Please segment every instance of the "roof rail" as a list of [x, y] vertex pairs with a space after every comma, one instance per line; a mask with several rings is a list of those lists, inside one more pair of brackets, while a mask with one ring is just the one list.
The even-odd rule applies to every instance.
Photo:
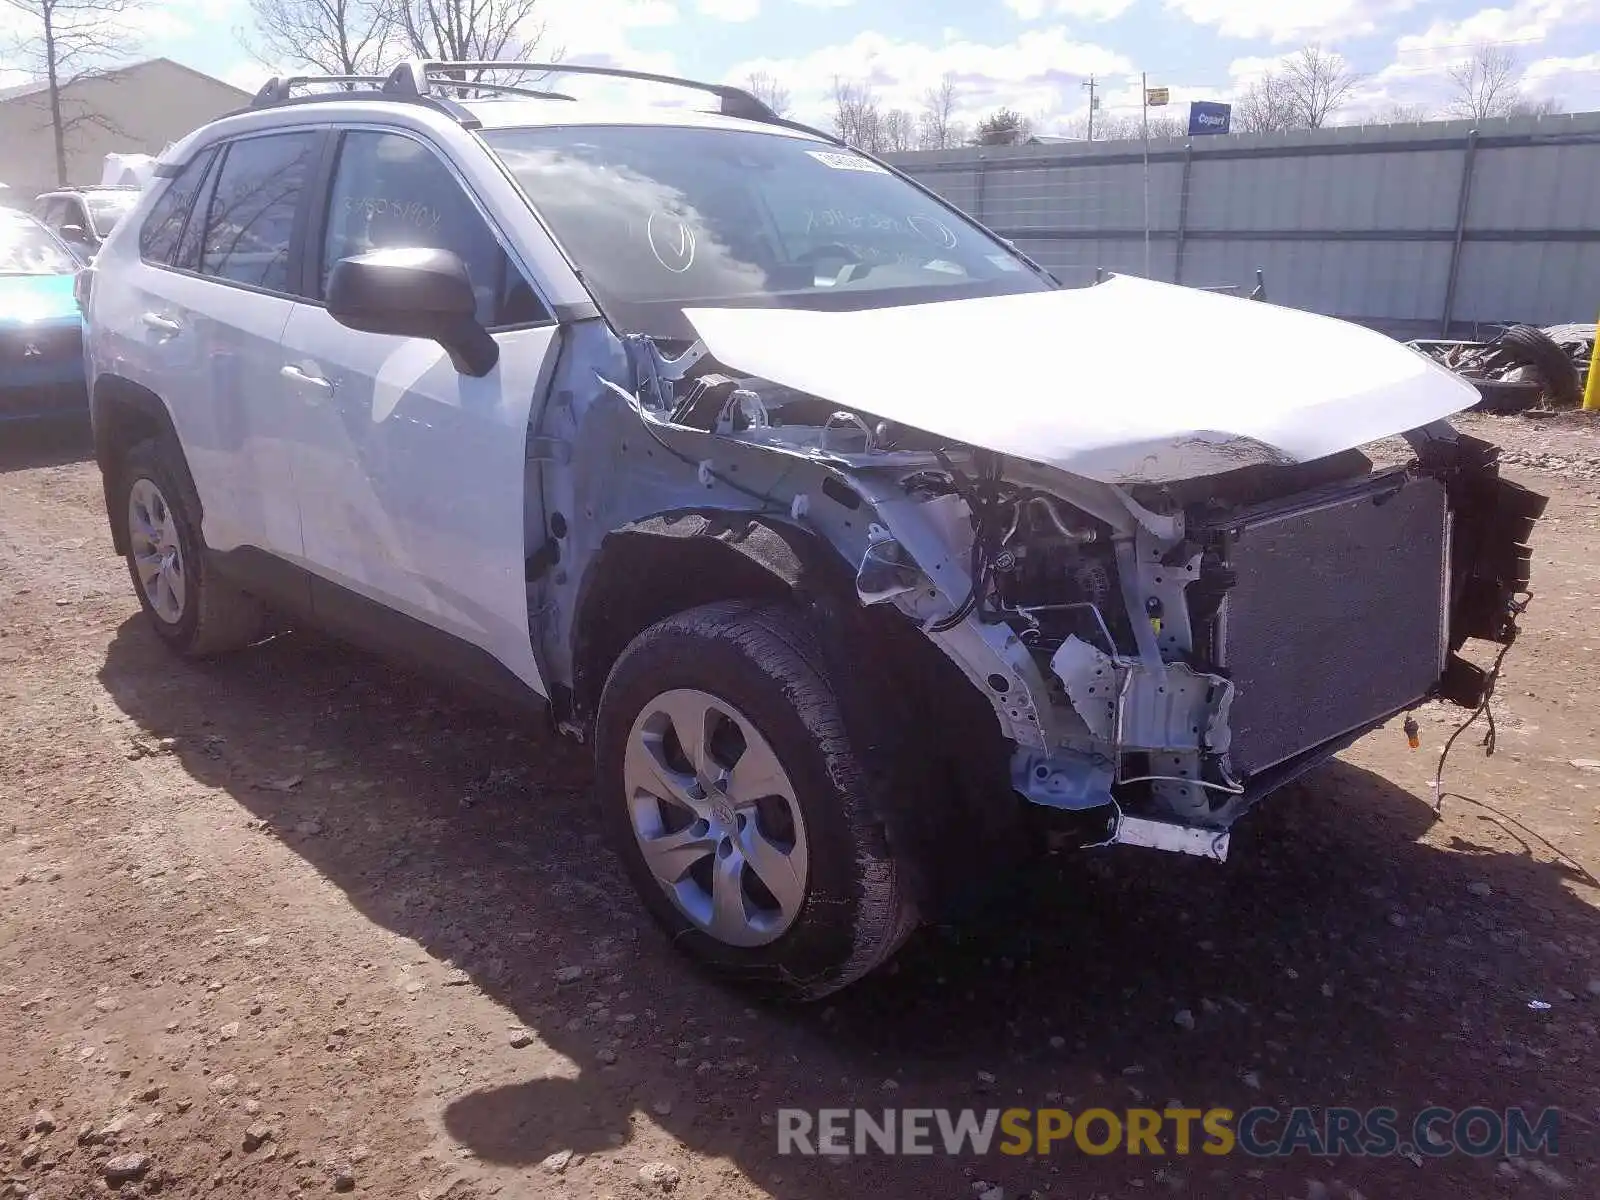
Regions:
[[[467, 129], [478, 129], [482, 123], [465, 108], [447, 98], [403, 89], [390, 89], [387, 85], [393, 76], [361, 75], [297, 75], [270, 78], [256, 93], [248, 107], [252, 110], [288, 105], [350, 99], [386, 99], [421, 104], [444, 113]], [[310, 84], [345, 84], [347, 90], [304, 94], [299, 96], [292, 95], [293, 88]], [[360, 89], [347, 87], [353, 84], [366, 85]]]
[[457, 62], [412, 60], [397, 67], [388, 78], [383, 90], [395, 94], [430, 95], [434, 87], [462, 86], [514, 92], [514, 86], [476, 80], [459, 80], [452, 77], [451, 72], [481, 72], [493, 70], [508, 70], [520, 73], [572, 74], [616, 78], [669, 85], [704, 92], [719, 98], [721, 115], [764, 123], [785, 123], [783, 118], [751, 93], [731, 85], [715, 84], [670, 75], [593, 65], [522, 61], [467, 61]]
[[351, 75], [297, 75], [293, 76], [273, 76], [257, 91], [249, 107], [260, 108], [282, 103], [290, 99], [293, 87], [310, 84], [363, 84], [375, 87], [384, 83], [385, 76]]

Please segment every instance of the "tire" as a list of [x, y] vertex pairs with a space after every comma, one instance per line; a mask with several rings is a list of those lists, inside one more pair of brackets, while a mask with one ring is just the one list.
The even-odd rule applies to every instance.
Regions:
[[1496, 343], [1503, 357], [1534, 368], [1544, 381], [1546, 393], [1556, 407], [1576, 407], [1582, 400], [1582, 388], [1577, 372], [1568, 353], [1540, 329], [1526, 325], [1514, 325], [1503, 333]]
[[[163, 439], [150, 439], [136, 445], [125, 454], [119, 474], [115, 512], [127, 525], [129, 548], [126, 558], [135, 593], [154, 631], [168, 646], [187, 657], [207, 657], [240, 649], [259, 639], [266, 624], [261, 604], [215, 576], [207, 560], [199, 523], [200, 505], [187, 471], [174, 464], [174, 453], [164, 447]], [[171, 561], [164, 578], [145, 585], [152, 552]]]
[[[907, 865], [892, 851], [869, 780], [885, 778], [867, 769], [865, 739], [847, 725], [839, 695], [845, 681], [829, 678], [821, 653], [797, 612], [784, 606], [733, 601], [699, 608], [660, 621], [631, 642], [612, 669], [600, 700], [595, 741], [597, 791], [616, 850], [649, 912], [678, 948], [719, 979], [744, 984], [775, 998], [813, 1001], [855, 981], [886, 960], [914, 929], [918, 920]], [[646, 855], [659, 837], [695, 841], [682, 860]], [[706, 729], [696, 774], [677, 730]], [[767, 761], [767, 795], [736, 771], [749, 760], [753, 774]], [[724, 793], [683, 784], [727, 769]], [[784, 856], [793, 873], [779, 871], [772, 850]]]

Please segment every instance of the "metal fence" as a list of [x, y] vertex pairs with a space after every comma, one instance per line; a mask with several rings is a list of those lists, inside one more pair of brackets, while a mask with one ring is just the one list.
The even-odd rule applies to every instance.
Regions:
[[907, 153], [889, 156], [896, 165], [1011, 240], [1069, 284], [1090, 282], [1098, 270], [1144, 274], [1147, 250], [1151, 277], [1196, 286], [1235, 286], [1247, 293], [1262, 271], [1268, 299], [1405, 333], [1472, 332], [1480, 325], [1524, 321], [1539, 324], [1593, 320], [1600, 303], [1600, 112], [1557, 117], [1340, 128], [1284, 134], [1159, 140], [1150, 143], [1147, 221], [1143, 147], [1139, 142], [1077, 143]]

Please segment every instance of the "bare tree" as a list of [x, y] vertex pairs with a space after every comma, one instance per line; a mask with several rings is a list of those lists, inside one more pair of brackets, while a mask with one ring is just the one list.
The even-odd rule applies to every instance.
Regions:
[[[1188, 123], [1170, 114], [1163, 114], [1158, 116], [1153, 115], [1148, 118], [1148, 134], [1151, 139], [1183, 137], [1187, 135]], [[1133, 136], [1142, 136], [1142, 129]]]
[[1352, 90], [1360, 83], [1362, 76], [1351, 70], [1342, 56], [1313, 44], [1303, 48], [1285, 62], [1282, 76], [1297, 118], [1297, 128], [1320, 129], [1346, 102]]
[[15, 10], [24, 16], [24, 31], [15, 37], [12, 50], [25, 68], [45, 80], [58, 184], [67, 184], [67, 139], [79, 127], [94, 126], [121, 134], [112, 116], [76, 102], [67, 94], [74, 86], [105, 75], [109, 67], [128, 54], [133, 45], [125, 20], [132, 0], [0, 0], [0, 4]]
[[389, 0], [249, 0], [259, 41], [253, 41], [241, 32], [238, 39], [250, 54], [271, 67], [285, 63], [300, 63], [330, 75], [376, 75], [382, 70], [387, 56], [385, 52], [397, 27], [395, 7]]
[[[1138, 119], [1103, 109], [1097, 109], [1093, 118], [1093, 132], [1095, 142], [1123, 140], [1140, 137], [1140, 127]], [[1075, 140], [1088, 140], [1089, 118], [1087, 114], [1067, 121], [1063, 131], [1065, 137]]]
[[1394, 124], [1417, 123], [1434, 119], [1432, 111], [1427, 104], [1419, 103], [1408, 104], [1397, 102], [1393, 102], [1378, 111], [1371, 121], [1375, 124]]
[[753, 71], [746, 77], [744, 89], [782, 118], [791, 112], [792, 103], [791, 95], [788, 89], [780, 84], [774, 75], [766, 71]]
[[872, 153], [881, 149], [882, 131], [882, 117], [871, 85], [864, 81], [855, 81], [836, 76], [833, 82], [834, 115], [833, 122], [835, 134], [851, 145]]
[[1238, 132], [1251, 134], [1280, 132], [1298, 127], [1298, 116], [1293, 97], [1283, 76], [1270, 71], [1251, 83], [1248, 89], [1234, 102], [1232, 126]]
[[431, 60], [457, 61], [525, 60], [533, 56], [544, 35], [544, 25], [533, 20], [540, 0], [391, 0], [397, 33], [412, 53]]
[[885, 152], [909, 151], [917, 148], [917, 122], [915, 117], [904, 109], [892, 109], [881, 113], [880, 125], [879, 150]]
[[1478, 121], [1502, 117], [1550, 115], [1561, 110], [1560, 102], [1553, 99], [1531, 101], [1521, 93], [1522, 73], [1517, 55], [1508, 47], [1484, 44], [1477, 47], [1470, 59], [1452, 65], [1447, 73], [1454, 92], [1446, 110], [1453, 117]]
[[1454, 92], [1446, 108], [1452, 116], [1473, 120], [1483, 120], [1507, 115], [1519, 98], [1519, 70], [1516, 54], [1508, 47], [1484, 44], [1477, 47], [1470, 59], [1451, 65], [1447, 73]]
[[937, 87], [929, 88], [924, 94], [922, 110], [918, 116], [919, 146], [923, 149], [946, 149], [961, 145], [965, 139], [965, 131], [955, 117], [957, 98], [956, 80], [953, 73], [945, 73]]

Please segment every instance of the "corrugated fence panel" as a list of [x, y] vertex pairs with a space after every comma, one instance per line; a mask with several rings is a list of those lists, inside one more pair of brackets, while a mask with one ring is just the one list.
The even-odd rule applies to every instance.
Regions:
[[1468, 228], [1600, 230], [1600, 144], [1486, 148], [1480, 151], [1468, 219]]
[[[1418, 332], [1482, 322], [1592, 320], [1600, 302], [1600, 113], [1481, 122], [1473, 139], [1469, 122], [1333, 129], [1290, 134], [1152, 142], [1150, 170], [1150, 274], [1196, 286], [1234, 285], [1247, 294], [1261, 269], [1271, 301]], [[892, 156], [898, 165], [1027, 250], [1069, 284], [1091, 282], [1096, 270], [1144, 273], [1144, 171], [1138, 142], [1056, 144]], [[1471, 162], [1471, 189], [1457, 248], [1464, 173]]]
[[1556, 243], [1479, 242], [1464, 246], [1455, 309], [1457, 320], [1491, 323], [1529, 323], [1544, 325], [1575, 321], [1593, 321], [1600, 306], [1600, 242]]
[[1195, 286], [1238, 284], [1245, 295], [1254, 286], [1256, 270], [1262, 270], [1268, 301], [1332, 315], [1399, 322], [1433, 319], [1442, 309], [1448, 272], [1449, 246], [1421, 242], [1399, 243], [1363, 241], [1324, 242], [1295, 240], [1216, 240], [1209, 238], [1192, 242], [1186, 247], [1183, 282]]
[[[1109, 274], [1144, 274], [1143, 266], [1145, 249], [1142, 239], [1031, 239], [1024, 237], [1016, 240], [1017, 246], [1069, 286], [1087, 285], [1094, 282], [1096, 270], [1102, 270]], [[1152, 270], [1150, 276], [1160, 279], [1172, 278], [1175, 242], [1167, 240], [1152, 242], [1150, 249]]]
[[1209, 160], [1197, 155], [1192, 175], [1188, 228], [1195, 230], [1453, 230], [1463, 155], [1459, 150], [1405, 154], [1346, 154], [1321, 159], [1310, 157]]

